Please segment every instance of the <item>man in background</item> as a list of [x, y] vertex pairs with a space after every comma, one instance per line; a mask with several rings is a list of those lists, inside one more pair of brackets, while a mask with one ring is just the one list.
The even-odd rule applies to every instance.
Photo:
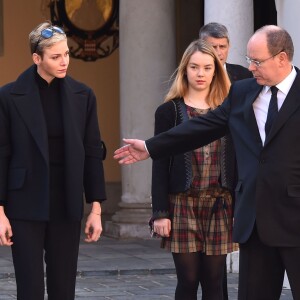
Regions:
[[252, 73], [246, 68], [240, 65], [227, 63], [228, 53], [229, 55], [230, 41], [229, 36], [227, 28], [223, 24], [212, 22], [207, 24], [200, 28], [199, 34], [199, 38], [203, 39], [207, 42], [212, 45], [216, 52], [220, 60], [223, 64], [227, 72], [232, 83], [235, 81], [252, 77]]

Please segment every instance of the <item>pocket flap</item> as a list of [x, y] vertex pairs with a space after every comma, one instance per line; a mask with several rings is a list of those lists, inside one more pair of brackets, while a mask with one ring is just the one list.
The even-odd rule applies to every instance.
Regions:
[[20, 189], [24, 184], [26, 176], [27, 170], [23, 168], [15, 168], [9, 170], [8, 179], [8, 189], [12, 190], [13, 189]]
[[300, 198], [300, 185], [291, 185], [287, 187], [288, 196], [293, 197], [295, 197]]

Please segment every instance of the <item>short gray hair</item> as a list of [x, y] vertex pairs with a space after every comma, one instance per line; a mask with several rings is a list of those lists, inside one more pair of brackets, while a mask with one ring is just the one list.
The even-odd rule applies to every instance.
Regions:
[[199, 38], [204, 39], [204, 41], [207, 37], [220, 38], [226, 38], [229, 44], [230, 40], [228, 31], [225, 25], [219, 23], [213, 22], [211, 22], [201, 27], [199, 33]]

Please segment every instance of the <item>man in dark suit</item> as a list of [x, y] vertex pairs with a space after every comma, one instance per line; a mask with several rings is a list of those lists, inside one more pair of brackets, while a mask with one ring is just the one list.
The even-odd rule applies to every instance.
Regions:
[[120, 163], [127, 164], [151, 157], [155, 159], [188, 151], [202, 146], [224, 135], [227, 131], [231, 132], [236, 152], [239, 176], [236, 191], [233, 238], [240, 243], [240, 253], [239, 300], [274, 300], [280, 298], [285, 269], [288, 276], [294, 299], [300, 299], [300, 139], [300, 71], [292, 65], [294, 49], [291, 37], [284, 29], [273, 25], [263, 27], [254, 33], [247, 45], [247, 61], [254, 78], [235, 82], [232, 86], [227, 99], [216, 109], [205, 116], [196, 118], [152, 138], [145, 142], [140, 140], [124, 140], [128, 144], [115, 152], [115, 158], [120, 159]]
[[232, 83], [235, 81], [252, 77], [252, 73], [246, 68], [240, 65], [236, 64], [231, 64], [227, 62], [228, 54], [229, 54], [230, 42], [229, 34], [227, 28], [222, 24], [214, 22], [206, 24], [200, 28], [199, 34], [199, 38], [203, 39], [207, 42], [212, 45], [216, 52], [219, 58], [227, 72]]
[[[228, 31], [225, 25], [216, 22], [212, 22], [206, 24], [200, 28], [199, 34], [199, 38], [204, 40], [213, 46], [216, 52], [225, 69], [226, 70], [231, 82], [232, 83], [236, 81], [248, 78], [252, 78], [252, 73], [246, 68], [240, 65], [236, 64], [231, 64], [227, 63], [230, 45], [230, 40]], [[227, 266], [226, 263], [224, 268], [223, 293], [223, 300], [228, 300], [227, 274]], [[237, 170], [235, 163], [232, 167], [236, 174]], [[232, 161], [234, 161], [235, 154], [232, 152]]]
[[21, 300], [44, 300], [44, 259], [46, 264], [48, 300], [73, 300], [75, 296], [75, 286], [80, 235], [83, 212], [83, 192], [87, 202], [91, 204], [91, 211], [87, 218], [85, 228], [86, 242], [94, 242], [98, 240], [102, 231], [101, 218], [101, 202], [106, 199], [102, 161], [104, 156], [97, 119], [95, 95], [90, 88], [66, 75], [69, 63], [69, 52], [66, 35], [62, 29], [48, 22], [44, 22], [35, 28], [29, 35], [31, 51], [34, 64], [20, 75], [16, 81], [3, 86], [0, 90], [0, 245], [11, 246], [17, 285], [17, 297]]

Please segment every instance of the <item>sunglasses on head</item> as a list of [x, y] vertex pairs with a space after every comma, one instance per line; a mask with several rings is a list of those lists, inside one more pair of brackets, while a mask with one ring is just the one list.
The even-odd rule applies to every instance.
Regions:
[[59, 27], [55, 26], [51, 26], [42, 30], [39, 38], [36, 44], [34, 51], [35, 54], [41, 39], [42, 38], [47, 39], [51, 38], [54, 34], [55, 32], [61, 34], [65, 34], [65, 32]]

